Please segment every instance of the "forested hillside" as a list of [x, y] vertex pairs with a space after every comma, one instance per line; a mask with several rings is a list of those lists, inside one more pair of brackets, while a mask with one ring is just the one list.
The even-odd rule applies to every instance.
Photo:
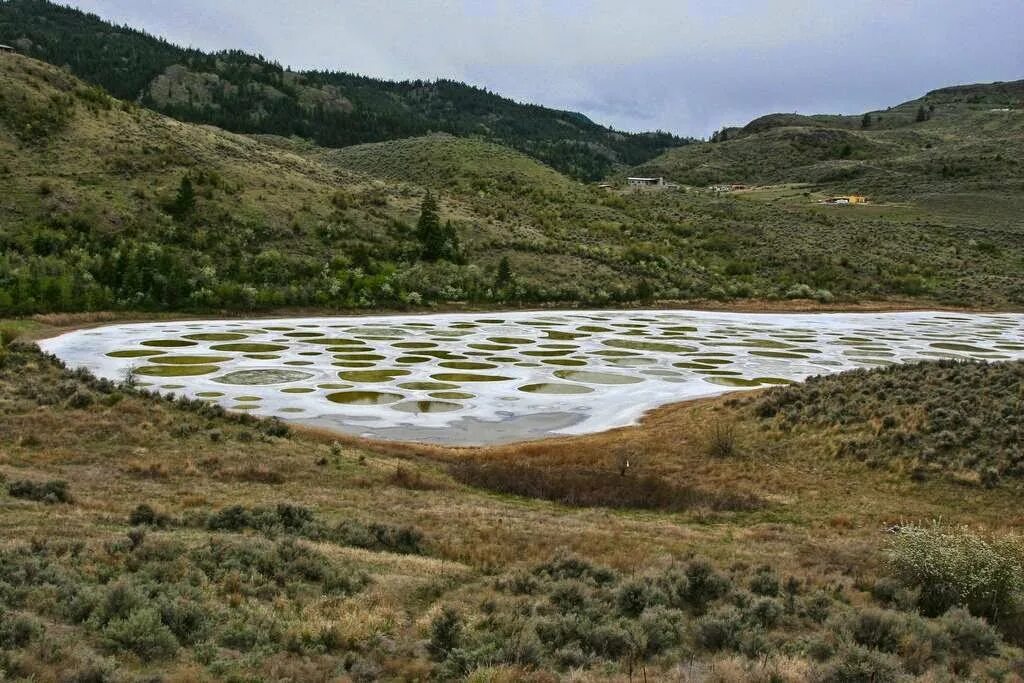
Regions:
[[67, 68], [84, 80], [99, 85], [118, 98], [132, 100], [181, 120], [211, 124], [240, 133], [266, 133], [307, 138], [322, 146], [335, 147], [421, 135], [438, 130], [461, 136], [478, 136], [513, 147], [576, 178], [592, 180], [604, 177], [615, 169], [638, 164], [671, 147], [689, 142], [666, 133], [625, 134], [600, 126], [581, 114], [514, 102], [483, 89], [448, 80], [391, 82], [340, 72], [294, 72], [262, 57], [234, 50], [211, 54], [185, 49], [139, 31], [106, 23], [96, 16], [41, 0], [9, 0], [0, 3], [0, 43], [15, 45], [22, 53]]

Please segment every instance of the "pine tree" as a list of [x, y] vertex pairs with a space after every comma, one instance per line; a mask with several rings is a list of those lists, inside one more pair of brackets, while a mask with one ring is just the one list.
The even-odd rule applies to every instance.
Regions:
[[870, 113], [865, 113], [862, 118], [861, 123], [861, 128], [871, 128], [872, 118]]
[[499, 264], [497, 273], [495, 279], [495, 289], [503, 289], [512, 283], [512, 275], [510, 263], [507, 256], [503, 256]]
[[446, 228], [441, 225], [438, 213], [438, 204], [429, 190], [421, 205], [421, 212], [416, 229], [416, 236], [421, 245], [423, 259], [430, 261], [435, 261], [446, 256]]
[[176, 218], [180, 220], [186, 218], [194, 211], [196, 202], [194, 187], [188, 175], [185, 175], [182, 179], [176, 196], [170, 208], [170, 213]]
[[921, 105], [918, 110], [916, 116], [916, 122], [923, 122], [929, 120], [929, 115], [927, 110]]

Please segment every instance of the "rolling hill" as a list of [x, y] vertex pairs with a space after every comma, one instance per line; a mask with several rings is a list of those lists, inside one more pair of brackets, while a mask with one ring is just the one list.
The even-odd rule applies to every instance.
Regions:
[[671, 150], [637, 167], [637, 173], [662, 175], [678, 182], [694, 185], [721, 183], [808, 183], [825, 190], [867, 193], [879, 198], [906, 199], [923, 194], [947, 194], [953, 192], [1020, 192], [1024, 184], [1024, 80], [1005, 83], [966, 85], [940, 89], [883, 111], [868, 112], [858, 116], [805, 116], [793, 114], [774, 114], [761, 117], [740, 128], [728, 128], [715, 135], [715, 142]]
[[[455, 301], [481, 304], [558, 302], [604, 304], [652, 300], [815, 297], [824, 302], [898, 297], [954, 303], [1009, 305], [1020, 301], [1021, 234], [1016, 195], [955, 195], [944, 205], [913, 204], [836, 213], [808, 202], [805, 189], [755, 197], [717, 197], [702, 192], [624, 193], [584, 185], [513, 149], [485, 141], [438, 134], [332, 150], [278, 135], [247, 136], [178, 121], [114, 97], [50, 65], [17, 54], [0, 56], [0, 173], [7, 200], [0, 207], [3, 255], [0, 259], [0, 310], [11, 313], [93, 310], [264, 310], [287, 306], [343, 308], [401, 307]], [[456, 261], [424, 259], [414, 229], [427, 188], [440, 197], [442, 222], [451, 222], [462, 248]], [[496, 285], [497, 264], [508, 258], [512, 280]]]
[[24, 54], [65, 67], [84, 80], [99, 85], [118, 98], [130, 100], [182, 120], [213, 125], [240, 133], [264, 133], [308, 138], [323, 146], [332, 147], [423, 135], [437, 131], [492, 140], [524, 152], [572, 176], [593, 181], [616, 169], [639, 163], [689, 141], [664, 133], [627, 134], [596, 124], [582, 114], [518, 103], [482, 89], [450, 80], [390, 82], [341, 72], [296, 72], [261, 57], [235, 50], [209, 54], [179, 47], [140, 31], [103, 22], [99, 17], [43, 0], [8, 0], [0, 4], [0, 43], [15, 45]]

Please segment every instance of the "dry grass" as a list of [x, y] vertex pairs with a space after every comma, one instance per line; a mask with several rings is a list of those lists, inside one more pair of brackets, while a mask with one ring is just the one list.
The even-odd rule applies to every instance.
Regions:
[[[174, 428], [196, 417], [167, 403], [130, 396], [109, 407], [97, 401], [85, 411], [58, 404], [40, 408], [18, 403], [5, 385], [0, 416], [0, 472], [8, 480], [68, 480], [75, 505], [50, 505], [0, 498], [0, 526], [9, 545], [40, 538], [83, 542], [97, 547], [123, 536], [130, 511], [143, 502], [174, 517], [237, 505], [255, 508], [294, 500], [328, 521], [347, 519], [414, 527], [422, 531], [429, 558], [345, 548], [317, 549], [369, 571], [375, 581], [361, 600], [345, 602], [344, 620], [335, 606], [310, 619], [340, 619], [345, 637], [363, 645], [381, 636], [403, 642], [422, 637], [422, 625], [441, 598], [465, 600], [474, 610], [486, 594], [487, 574], [534, 566], [565, 550], [628, 574], [665, 568], [695, 554], [707, 557], [724, 567], [757, 567], [769, 559], [777, 571], [820, 584], [853, 589], [876, 575], [887, 528], [897, 523], [935, 519], [994, 530], [1024, 529], [1019, 487], [1011, 483], [993, 490], [946, 481], [913, 482], [903, 475], [848, 460], [822, 457], [820, 434], [794, 432], [783, 439], [746, 420], [727, 396], [653, 410], [641, 425], [593, 435], [484, 449], [451, 449], [403, 444], [366, 444], [323, 431], [299, 430], [289, 439], [263, 438], [251, 424], [217, 420], [196, 432]], [[603, 504], [584, 495], [587, 473], [599, 473], [604, 481], [657, 479], [675, 491], [701, 491], [707, 502], [674, 507], [671, 511], [578, 506]], [[562, 479], [577, 484], [568, 497], [522, 490], [498, 494], [470, 487], [445, 471], [449, 467], [500, 473], [495, 489], [507, 484], [506, 474], [527, 472], [540, 487]], [[740, 454], [728, 459], [707, 456], [706, 430], [716, 423], [734, 425]], [[780, 661], [765, 668], [786, 680], [804, 664]], [[756, 508], [716, 505], [716, 499], [761, 500]], [[743, 670], [724, 662], [714, 670], [743, 678]], [[397, 654], [393, 667], [403, 673], [413, 658]], [[620, 475], [623, 454], [634, 454], [627, 474]], [[222, 436], [214, 442], [205, 429], [216, 429]]]

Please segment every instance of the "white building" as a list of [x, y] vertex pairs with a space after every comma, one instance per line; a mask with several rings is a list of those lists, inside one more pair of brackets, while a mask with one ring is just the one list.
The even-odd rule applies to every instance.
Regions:
[[661, 188], [665, 186], [665, 182], [663, 177], [628, 177], [627, 182], [630, 187], [642, 189], [643, 188]]

